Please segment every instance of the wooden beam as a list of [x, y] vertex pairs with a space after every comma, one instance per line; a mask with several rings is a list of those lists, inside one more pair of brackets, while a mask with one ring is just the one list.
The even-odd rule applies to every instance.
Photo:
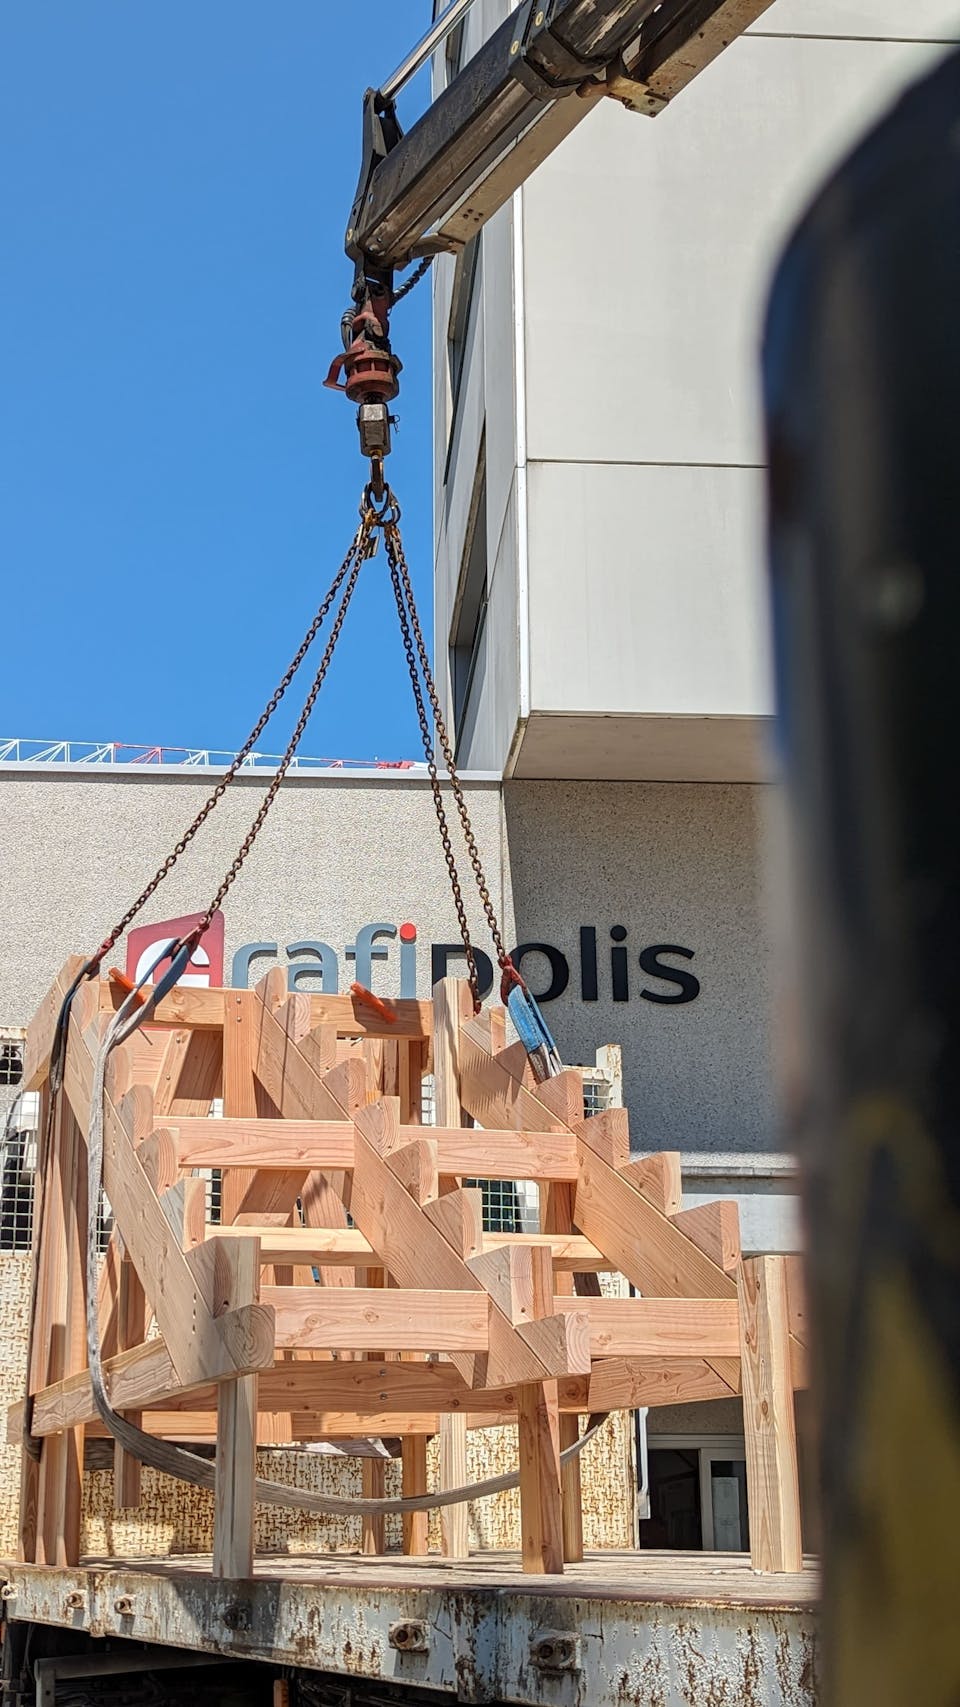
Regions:
[[[464, 1188], [456, 1193], [422, 1205], [425, 1214], [461, 1256], [467, 1257], [513, 1245], [540, 1245], [551, 1250], [556, 1276], [582, 1272], [608, 1272], [612, 1266], [608, 1258], [590, 1241], [577, 1234], [525, 1234], [483, 1233], [480, 1229], [480, 1203], [482, 1195], [479, 1188]], [[229, 1237], [256, 1234], [260, 1238], [264, 1262], [328, 1267], [344, 1275], [353, 1265], [367, 1266], [377, 1258], [368, 1240], [355, 1228], [285, 1227], [251, 1224], [232, 1226], [208, 1224], [207, 1236]], [[343, 1279], [340, 1284], [354, 1284]]]
[[554, 1300], [555, 1310], [586, 1316], [589, 1322], [590, 1348], [592, 1357], [663, 1358], [689, 1357], [714, 1359], [737, 1358], [740, 1354], [738, 1314], [736, 1300], [645, 1297], [635, 1298], [558, 1297]]
[[263, 1287], [261, 1300], [274, 1309], [276, 1317], [276, 1346], [316, 1347], [331, 1350], [414, 1350], [444, 1353], [486, 1351], [488, 1344], [488, 1300], [483, 1292], [393, 1289], [298, 1287]]
[[488, 1131], [505, 1128], [536, 1132], [563, 1131], [563, 1122], [550, 1115], [543, 1102], [487, 1051], [481, 1028], [467, 1021], [461, 1028], [460, 1055], [460, 1096], [464, 1109]]
[[798, 1464], [789, 1340], [789, 1319], [785, 1259], [776, 1255], [745, 1259], [738, 1274], [742, 1350], [744, 1427], [750, 1522], [751, 1563], [757, 1571], [797, 1572], [802, 1566]]
[[[579, 1408], [593, 1412], [684, 1404], [733, 1396], [730, 1387], [705, 1360], [690, 1358], [608, 1358], [593, 1363], [589, 1384], [589, 1404]], [[560, 1380], [561, 1409], [572, 1409], [572, 1383]]]
[[738, 1204], [733, 1200], [727, 1199], [703, 1204], [670, 1215], [672, 1221], [701, 1251], [726, 1272], [735, 1274], [741, 1259], [741, 1248]]
[[[182, 1117], [174, 1121], [168, 1117], [164, 1123], [177, 1129], [180, 1168], [240, 1167], [283, 1170], [298, 1166], [328, 1172], [349, 1169], [353, 1164], [352, 1132], [343, 1119], [221, 1119], [216, 1121]], [[430, 1127], [428, 1136], [438, 1144], [438, 1164], [443, 1175], [574, 1182], [576, 1178], [576, 1146], [572, 1135], [545, 1131], [480, 1131], [462, 1128]], [[423, 1127], [400, 1126], [398, 1142], [409, 1142], [424, 1135]]]

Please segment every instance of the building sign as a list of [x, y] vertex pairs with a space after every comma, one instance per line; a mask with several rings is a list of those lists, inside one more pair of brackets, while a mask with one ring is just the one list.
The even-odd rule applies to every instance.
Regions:
[[[363, 924], [342, 950], [319, 939], [303, 939], [283, 945], [271, 940], [249, 941], [238, 948], [232, 958], [230, 985], [248, 989], [269, 969], [265, 962], [286, 962], [289, 992], [316, 989], [332, 995], [354, 982], [403, 999], [417, 996], [418, 966], [429, 954], [430, 986], [449, 973], [466, 971], [461, 942], [420, 943], [416, 924], [381, 921]], [[617, 1003], [638, 999], [661, 1005], [681, 1005], [696, 999], [701, 984], [690, 968], [695, 952], [684, 946], [667, 942], [633, 946], [627, 926], [580, 925], [576, 953], [570, 954], [545, 941], [533, 940], [518, 944], [511, 956], [539, 1003], [554, 1001], [568, 992], [588, 1004], [608, 997]], [[200, 915], [190, 915], [132, 931], [128, 940], [126, 970], [129, 977], [140, 980], [161, 951], [199, 921]], [[196, 949], [182, 984], [219, 986], [224, 980], [224, 918], [218, 911]], [[488, 953], [474, 949], [482, 996], [494, 988], [494, 966]], [[383, 973], [375, 973], [374, 964], [387, 963]]]
[[[182, 937], [198, 925], [204, 915], [197, 913], [133, 929], [127, 938], [126, 975], [137, 984], [145, 977], [154, 963]], [[224, 966], [224, 916], [218, 909], [189, 960], [189, 969], [178, 981], [189, 986], [218, 987], [223, 984]], [[165, 956], [155, 966], [151, 980], [154, 984], [170, 966], [169, 956]]]

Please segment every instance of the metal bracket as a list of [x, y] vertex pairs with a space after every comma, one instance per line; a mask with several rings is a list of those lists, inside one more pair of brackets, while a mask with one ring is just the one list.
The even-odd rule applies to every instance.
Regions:
[[[524, 0], [516, 15], [516, 23], [509, 51], [511, 72], [539, 100], [551, 102], [573, 93], [585, 80], [603, 75], [606, 69], [605, 61], [584, 60], [572, 52], [555, 33], [551, 25], [556, 0]], [[558, 77], [546, 77], [530, 60], [530, 49], [541, 36], [549, 36], [553, 45], [553, 53], [564, 68]]]
[[389, 1646], [400, 1652], [425, 1653], [429, 1651], [429, 1634], [426, 1620], [412, 1618], [390, 1623], [388, 1631]]
[[641, 115], [654, 117], [668, 104], [667, 98], [652, 91], [646, 84], [630, 75], [621, 55], [607, 68], [605, 78], [605, 93], [622, 104], [627, 110]]
[[530, 1644], [530, 1664], [544, 1673], [563, 1673], [581, 1670], [580, 1636], [568, 1631], [540, 1630], [533, 1635]]

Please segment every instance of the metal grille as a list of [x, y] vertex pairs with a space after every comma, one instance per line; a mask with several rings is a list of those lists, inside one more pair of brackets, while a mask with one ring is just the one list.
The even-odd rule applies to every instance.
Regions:
[[0, 1155], [0, 1251], [28, 1251], [31, 1246], [40, 1097], [38, 1092], [24, 1092], [17, 1097], [6, 1115]]

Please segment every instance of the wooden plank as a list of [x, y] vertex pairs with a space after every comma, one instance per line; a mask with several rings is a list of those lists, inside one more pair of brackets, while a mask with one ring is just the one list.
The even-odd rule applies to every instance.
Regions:
[[542, 1101], [487, 1051], [477, 1028], [468, 1022], [461, 1027], [460, 1058], [460, 1097], [464, 1108], [483, 1127], [489, 1131], [506, 1128], [535, 1132], [563, 1131], [563, 1122], [551, 1116]]
[[[674, 1217], [681, 1211], [682, 1194], [681, 1158], [679, 1152], [661, 1152], [631, 1159], [620, 1171], [633, 1187], [665, 1216]], [[699, 1242], [688, 1227], [687, 1236]]]
[[[182, 1117], [177, 1120], [180, 1168], [243, 1167], [267, 1170], [300, 1166], [328, 1173], [350, 1169], [353, 1161], [353, 1133], [343, 1120], [269, 1119], [236, 1119], [204, 1120]], [[429, 1136], [438, 1144], [438, 1162], [442, 1174], [474, 1177], [575, 1182], [577, 1169], [575, 1141], [571, 1133], [509, 1130], [480, 1132], [466, 1128], [429, 1128]], [[423, 1127], [400, 1126], [399, 1141], [408, 1142], [423, 1135]]]
[[783, 1256], [751, 1257], [742, 1263], [738, 1277], [742, 1350], [744, 1427], [750, 1523], [751, 1562], [755, 1570], [775, 1572], [800, 1571], [802, 1564], [798, 1461], [790, 1361], [787, 1281]]
[[[257, 1051], [254, 1064], [256, 1075], [285, 1119], [299, 1119], [333, 1121], [344, 1118], [345, 1112], [325, 1084], [325, 1076], [317, 1073], [288, 1035], [278, 1017], [269, 1011], [261, 999], [257, 1015]], [[259, 985], [255, 997], [263, 994]]]
[[589, 1321], [590, 1347], [592, 1357], [711, 1358], [736, 1358], [740, 1355], [738, 1312], [735, 1300], [646, 1297], [636, 1298], [557, 1297], [554, 1301], [557, 1312], [584, 1314]]
[[737, 1203], [732, 1200], [718, 1200], [675, 1213], [669, 1212], [674, 1225], [726, 1272], [735, 1273], [741, 1259], [739, 1212]]
[[[444, 977], [432, 990], [432, 1037], [431, 1050], [434, 1085], [433, 1127], [457, 1129], [469, 1127], [471, 1121], [461, 1102], [460, 1079], [461, 1027], [473, 1010], [472, 992], [462, 981]], [[465, 1413], [441, 1418], [438, 1490], [446, 1491], [467, 1481], [467, 1422]], [[450, 1560], [469, 1556], [469, 1510], [465, 1502], [440, 1509], [441, 1554]], [[441, 1199], [462, 1190], [463, 1169], [455, 1165], [440, 1166], [438, 1138], [438, 1188]], [[459, 1258], [466, 1254], [456, 1230], [448, 1242]], [[445, 1222], [433, 1222], [445, 1239]]]
[[[594, 1412], [693, 1403], [711, 1399], [732, 1397], [730, 1387], [705, 1360], [693, 1359], [646, 1358], [626, 1359], [609, 1358], [593, 1363], [589, 1384], [589, 1405], [581, 1408]], [[560, 1380], [561, 1409], [569, 1408], [575, 1390], [573, 1382]]]
[[[388, 1037], [429, 1038], [432, 1025], [432, 1010], [429, 1002], [406, 1000], [390, 1003], [394, 1021], [388, 1023], [372, 1010], [355, 1001], [351, 995], [331, 996], [310, 993], [311, 1026], [332, 1025], [341, 1037]], [[160, 1001], [151, 1018], [151, 1026], [221, 1029], [223, 1025], [225, 1004], [238, 992], [233, 990], [179, 985]], [[114, 1011], [120, 1004], [124, 992], [103, 980], [100, 985], [100, 1003], [103, 1010]]]
[[334, 1350], [416, 1350], [428, 1352], [486, 1351], [488, 1343], [488, 1300], [483, 1292], [465, 1295], [463, 1291], [345, 1288], [329, 1292], [324, 1287], [267, 1287], [262, 1288], [261, 1299], [276, 1311], [276, 1346], [308, 1346]]
[[[222, 1030], [224, 1022], [225, 1002], [237, 992], [219, 988], [179, 984], [163, 997], [150, 1016], [151, 1027]], [[99, 981], [99, 1004], [102, 1012], [116, 1012], [127, 993], [119, 986], [105, 979]]]
[[[482, 1233], [480, 1229], [482, 1192], [477, 1188], [463, 1188], [456, 1193], [423, 1205], [424, 1212], [458, 1254], [465, 1257], [515, 1244], [541, 1245], [551, 1248], [556, 1279], [577, 1272], [609, 1272], [610, 1260], [583, 1236], [575, 1234], [528, 1234]], [[284, 1227], [252, 1224], [231, 1226], [208, 1224], [207, 1236], [242, 1236], [253, 1232], [260, 1237], [264, 1262], [326, 1267], [343, 1277], [355, 1263], [366, 1267], [376, 1256], [368, 1240], [356, 1228]], [[355, 1284], [348, 1279], [341, 1279], [341, 1284]]]

